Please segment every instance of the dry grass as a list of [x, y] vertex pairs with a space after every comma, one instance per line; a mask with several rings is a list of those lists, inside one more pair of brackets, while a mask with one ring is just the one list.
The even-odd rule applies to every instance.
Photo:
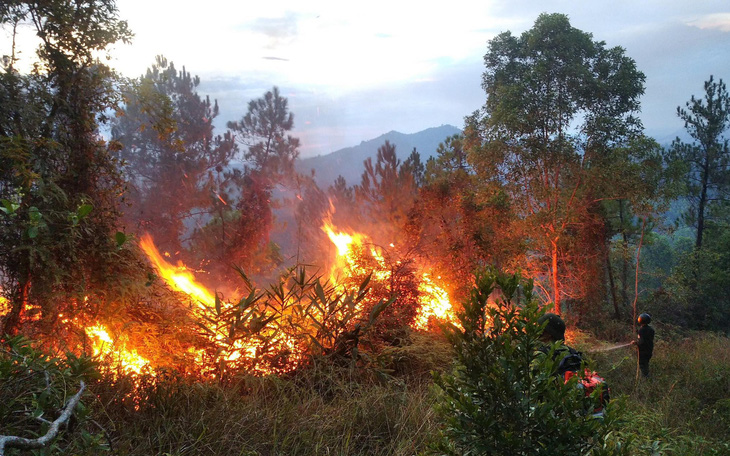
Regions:
[[[435, 366], [447, 367], [450, 354], [443, 341], [417, 338], [410, 346], [388, 350], [380, 362], [382, 369], [351, 369], [328, 365], [315, 367], [284, 377], [243, 377], [228, 386], [187, 382], [179, 378], [143, 384], [137, 394], [146, 399], [136, 402], [121, 400], [124, 387], [118, 384], [97, 384], [96, 416], [107, 416], [106, 424], [117, 455], [191, 455], [206, 454], [241, 455], [412, 455], [426, 452], [432, 440], [438, 433], [429, 368]], [[411, 375], [396, 375], [396, 371], [405, 371], [412, 367]]]
[[664, 454], [684, 454], [701, 455], [730, 454], [730, 342], [728, 338], [709, 333], [682, 333], [658, 328], [654, 356], [651, 361], [651, 378], [647, 380], [637, 376], [637, 359], [634, 351], [630, 348], [594, 354], [598, 371], [608, 379], [613, 396], [626, 395], [627, 422], [626, 430], [635, 434], [639, 439], [659, 442]]

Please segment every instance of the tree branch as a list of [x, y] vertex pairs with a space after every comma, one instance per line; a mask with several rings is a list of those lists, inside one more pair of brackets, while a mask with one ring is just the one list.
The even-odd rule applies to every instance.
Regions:
[[12, 447], [22, 449], [36, 449], [44, 447], [54, 440], [59, 432], [60, 426], [66, 423], [72, 415], [73, 410], [79, 402], [86, 386], [83, 380], [81, 381], [79, 390], [69, 401], [64, 409], [63, 413], [51, 424], [46, 434], [35, 439], [31, 439], [14, 436], [10, 436], [0, 435], [0, 456], [4, 456], [5, 447]]

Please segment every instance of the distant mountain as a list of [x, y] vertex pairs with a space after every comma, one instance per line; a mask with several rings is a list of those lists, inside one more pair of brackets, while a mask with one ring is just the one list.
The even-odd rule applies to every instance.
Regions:
[[377, 149], [387, 141], [395, 145], [398, 158], [403, 161], [410, 155], [414, 148], [418, 151], [424, 164], [431, 157], [436, 155], [437, 146], [448, 137], [462, 132], [459, 128], [449, 125], [443, 125], [411, 134], [405, 134], [394, 131], [384, 134], [372, 140], [364, 141], [359, 145], [338, 150], [329, 154], [298, 160], [295, 165], [297, 170], [301, 173], [309, 174], [312, 168], [315, 172], [315, 179], [320, 188], [327, 189], [340, 174], [346, 179], [348, 185], [359, 184], [364, 170], [363, 162], [369, 157], [375, 160], [377, 153]]

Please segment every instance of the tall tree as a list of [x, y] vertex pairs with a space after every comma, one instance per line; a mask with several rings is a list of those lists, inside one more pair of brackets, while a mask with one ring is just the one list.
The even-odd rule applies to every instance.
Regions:
[[299, 139], [288, 134], [293, 128], [293, 114], [288, 111], [288, 99], [281, 96], [278, 88], [274, 87], [272, 91], [266, 92], [263, 97], [249, 102], [247, 113], [238, 122], [229, 122], [227, 127], [239, 134], [237, 138], [245, 148], [244, 157], [249, 163], [251, 168], [259, 173], [261, 178], [265, 179], [269, 186], [276, 184], [278, 179], [293, 176], [293, 168], [294, 162], [298, 156]]
[[417, 176], [420, 166], [420, 158], [417, 153], [412, 153], [407, 163], [403, 163], [398, 159], [395, 145], [386, 140], [383, 145], [378, 148], [375, 163], [369, 157], [364, 163], [365, 170], [362, 175], [360, 184], [354, 187], [356, 204], [360, 211], [361, 221], [378, 227], [378, 232], [382, 234], [382, 242], [390, 243], [404, 228], [408, 220], [408, 216], [418, 196], [418, 187]]
[[641, 124], [634, 115], [639, 109], [639, 98], [643, 92], [644, 75], [636, 69], [635, 63], [620, 47], [607, 48], [604, 42], [594, 41], [592, 35], [572, 27], [566, 15], [559, 14], [541, 14], [532, 28], [517, 37], [506, 31], [493, 39], [484, 58], [486, 68], [482, 83], [487, 96], [481, 128], [484, 142], [475, 157], [480, 178], [502, 184], [529, 235], [530, 257], [538, 260], [532, 273], [548, 278], [550, 297], [559, 313], [563, 297], [575, 287], [563, 288], [564, 282], [580, 274], [570, 274], [571, 267], [578, 265], [570, 260], [584, 258], [570, 253], [578, 232], [594, 229], [602, 221], [595, 215], [599, 201], [610, 196], [612, 178], [609, 173], [614, 155], [609, 151], [641, 133]]
[[694, 141], [690, 143], [683, 142], [677, 137], [670, 148], [674, 158], [687, 165], [686, 180], [687, 198], [691, 204], [687, 219], [697, 226], [695, 246], [698, 250], [702, 248], [708, 210], [711, 205], [730, 200], [730, 154], [729, 139], [723, 136], [724, 132], [730, 128], [730, 95], [721, 78], [717, 83], [711, 75], [709, 80], [704, 82], [705, 98], [697, 98], [693, 95], [684, 108], [678, 107], [677, 114], [684, 122], [685, 128]]
[[194, 254], [205, 255], [212, 252], [220, 264], [216, 274], [226, 277], [235, 271], [229, 265], [239, 266], [254, 274], [267, 272], [267, 267], [280, 262], [278, 247], [269, 242], [269, 236], [274, 224], [274, 188], [281, 183], [295, 183], [294, 161], [298, 156], [299, 140], [288, 134], [293, 128], [293, 114], [288, 111], [288, 100], [280, 95], [278, 88], [274, 87], [260, 98], [250, 101], [245, 115], [238, 122], [227, 122], [232, 132], [230, 138], [243, 147], [244, 167], [223, 170], [218, 194], [211, 195], [216, 211], [206, 225], [195, 231], [192, 238]]
[[114, 0], [79, 0], [74, 2], [60, 1], [41, 2], [12, 1], [0, 3], [0, 26], [12, 28], [13, 47], [18, 27], [29, 26], [34, 30], [40, 44], [30, 74], [21, 74], [17, 69], [18, 58], [14, 48], [7, 64], [0, 72], [0, 274], [3, 292], [11, 298], [11, 310], [0, 331], [15, 332], [21, 324], [24, 312], [37, 309], [42, 322], [52, 324], [62, 311], [78, 312], [89, 287], [110, 282], [123, 263], [114, 240], [117, 218], [117, 195], [122, 191], [117, 165], [99, 131], [100, 124], [106, 121], [106, 111], [116, 107], [115, 74], [95, 56], [117, 41], [128, 42], [132, 35], [125, 22], [118, 19]]
[[124, 170], [131, 187], [129, 192], [130, 206], [126, 217], [140, 229], [153, 235], [159, 247], [172, 252], [180, 251], [180, 237], [184, 230], [184, 220], [195, 209], [206, 211], [210, 208], [209, 194], [218, 192], [216, 177], [235, 155], [237, 150], [231, 134], [214, 135], [213, 119], [218, 115], [217, 101], [211, 102], [208, 97], [203, 98], [196, 92], [201, 80], [184, 69], [179, 71], [162, 56], [158, 56], [151, 68], [125, 91], [125, 106], [113, 123], [112, 138], [121, 144], [120, 156], [126, 164]]
[[429, 263], [436, 265], [450, 277], [451, 284], [460, 292], [466, 294], [472, 285], [470, 276], [476, 268], [487, 263], [509, 268], [519, 248], [519, 236], [510, 229], [512, 211], [503, 191], [492, 182], [478, 178], [475, 169], [468, 160], [469, 151], [474, 152], [474, 131], [468, 121], [464, 134], [449, 137], [438, 147], [436, 156], [427, 162], [424, 183], [420, 193], [420, 210], [416, 212], [414, 225], [418, 227], [421, 238], [421, 252], [429, 258]]
[[725, 329], [728, 324], [727, 278], [729, 269], [727, 258], [727, 229], [730, 218], [730, 156], [729, 139], [724, 135], [730, 126], [730, 96], [722, 80], [717, 81], [711, 76], [704, 84], [705, 93], [703, 98], [690, 97], [684, 108], [678, 107], [677, 114], [684, 122], [692, 142], [683, 142], [677, 137], [666, 154], [670, 164], [679, 164], [682, 169], [683, 193], [690, 205], [682, 218], [696, 229], [694, 248], [681, 257], [666, 283], [666, 294], [661, 298], [670, 302], [675, 314], [668, 317], [697, 328], [708, 329]]
[[[676, 197], [676, 167], [664, 167], [663, 150], [657, 142], [650, 138], [640, 137], [623, 147], [613, 149], [614, 158], [608, 172], [622, 178], [612, 180], [612, 192], [618, 198], [603, 201], [601, 209], [605, 223], [603, 240], [606, 271], [609, 283], [608, 290], [614, 309], [614, 317], [619, 318], [622, 309], [629, 305], [631, 289], [635, 286], [635, 254], [634, 249], [642, 238], [642, 233], [652, 231], [646, 227], [651, 227], [661, 220], [660, 214], [666, 211], [669, 201]], [[618, 275], [614, 276], [614, 264], [618, 260]]]

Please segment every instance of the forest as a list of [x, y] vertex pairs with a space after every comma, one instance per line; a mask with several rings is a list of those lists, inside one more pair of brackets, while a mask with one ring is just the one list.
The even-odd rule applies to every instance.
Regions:
[[[111, 0], [12, 1], [0, 3], [0, 27], [13, 35], [12, 51], [0, 67], [0, 454], [157, 455], [220, 454], [263, 455], [589, 454], [593, 455], [730, 454], [730, 112], [730, 95], [720, 74], [696, 82], [676, 111], [687, 137], [663, 145], [645, 134], [640, 115], [646, 77], [622, 47], [612, 47], [573, 27], [565, 14], [541, 14], [524, 34], [500, 33], [487, 44], [484, 57], [482, 108], [465, 116], [462, 133], [444, 139], [433, 157], [422, 161], [423, 150], [401, 151], [387, 141], [367, 160], [359, 183], [339, 178], [323, 189], [310, 174], [295, 171], [301, 142], [293, 134], [296, 116], [276, 85], [241, 108], [240, 117], [216, 131], [219, 102], [199, 92], [200, 78], [160, 55], [139, 78], [124, 77], [104, 63], [114, 44], [132, 42], [133, 34]], [[575, 410], [594, 407], [573, 382], [556, 385], [551, 361], [537, 356], [544, 313], [558, 313], [567, 324], [566, 342], [590, 356], [588, 367], [607, 379], [612, 399], [605, 417], [597, 420]], [[658, 335], [651, 379], [641, 379], [631, 342], [641, 313], [650, 313]], [[16, 54], [15, 35], [20, 26], [32, 28], [40, 43], [35, 55]]]

